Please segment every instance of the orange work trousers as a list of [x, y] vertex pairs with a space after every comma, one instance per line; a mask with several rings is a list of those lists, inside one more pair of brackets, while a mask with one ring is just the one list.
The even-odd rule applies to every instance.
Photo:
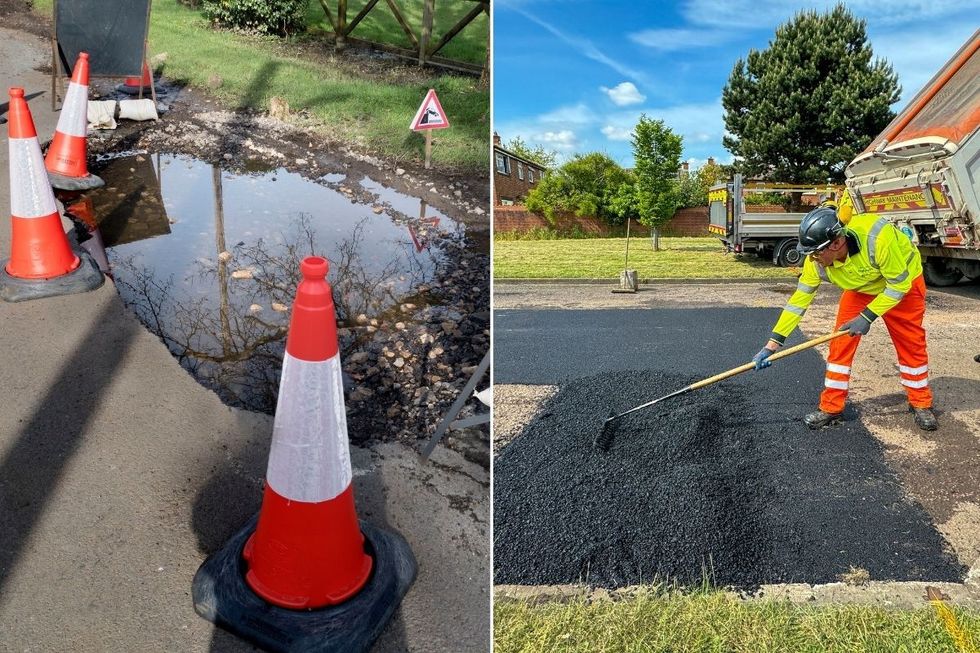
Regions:
[[[882, 317], [898, 356], [901, 383], [912, 406], [920, 408], [931, 408], [933, 398], [928, 382], [928, 359], [926, 347], [926, 333], [922, 325], [925, 306], [925, 283], [921, 275], [913, 281], [910, 290], [897, 305], [885, 313]], [[820, 409], [825, 412], [835, 414], [843, 411], [848, 391], [852, 362], [862, 336], [836, 338], [831, 341], [824, 388], [820, 398]], [[845, 289], [839, 303], [836, 324], [836, 329], [856, 317], [876, 296]]]

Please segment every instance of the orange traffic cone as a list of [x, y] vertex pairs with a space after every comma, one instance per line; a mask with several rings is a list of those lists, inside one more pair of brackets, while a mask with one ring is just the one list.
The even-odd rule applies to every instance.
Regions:
[[297, 289], [287, 341], [262, 506], [259, 516], [202, 565], [193, 582], [194, 605], [200, 615], [271, 651], [367, 651], [378, 636], [415, 577], [417, 563], [402, 536], [358, 522], [353, 499], [352, 476], [332, 289], [325, 279], [328, 269], [326, 258], [308, 257], [301, 264], [302, 279]]
[[104, 278], [87, 255], [83, 260], [73, 251], [63, 228], [52, 191], [44, 171], [44, 164], [33, 120], [22, 88], [9, 88], [9, 114], [10, 124], [8, 131], [9, 145], [12, 239], [11, 244], [11, 257], [0, 272], [0, 298], [13, 301], [86, 291], [102, 286]]
[[142, 77], [126, 77], [123, 83], [115, 87], [117, 91], [130, 95], [138, 95], [140, 92], [149, 93], [154, 84], [153, 77], [145, 59], [143, 63]]
[[80, 52], [75, 65], [62, 108], [55, 134], [45, 159], [51, 185], [58, 189], [69, 190], [87, 190], [104, 185], [104, 180], [88, 172], [86, 157], [88, 90], [89, 72], [88, 53]]
[[345, 409], [331, 287], [325, 280], [328, 265], [324, 258], [307, 258], [301, 265], [303, 279], [297, 290], [286, 347], [263, 502], [257, 529], [243, 551], [249, 569], [246, 580], [253, 590], [269, 602], [287, 608], [315, 608], [342, 602], [361, 589], [371, 571], [372, 559], [365, 554], [354, 505]]

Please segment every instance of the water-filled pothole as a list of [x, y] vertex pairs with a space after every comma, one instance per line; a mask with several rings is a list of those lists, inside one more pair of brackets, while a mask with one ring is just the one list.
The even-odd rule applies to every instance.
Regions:
[[[329, 259], [343, 357], [353, 358], [345, 367], [345, 382], [357, 401], [372, 397], [381, 404], [369, 412], [387, 417], [385, 431], [394, 413], [407, 418], [405, 405], [426, 408], [452, 398], [447, 383], [460, 376], [460, 368], [478, 361], [490, 340], [481, 313], [490, 309], [485, 243], [465, 238], [465, 225], [417, 200], [362, 177], [335, 171], [313, 181], [283, 169], [233, 172], [186, 155], [138, 154], [105, 162], [94, 171], [106, 180], [106, 187], [66, 202], [67, 213], [91, 226], [90, 250], [101, 238], [105, 258], [123, 300], [202, 384], [216, 391], [227, 404], [273, 413], [291, 305], [302, 258], [315, 253]], [[415, 403], [427, 385], [432, 394]]]

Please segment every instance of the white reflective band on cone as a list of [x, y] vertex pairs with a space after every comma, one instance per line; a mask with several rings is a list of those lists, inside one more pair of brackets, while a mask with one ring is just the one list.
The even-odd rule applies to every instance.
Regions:
[[62, 108], [57, 127], [57, 131], [69, 136], [86, 137], [87, 131], [88, 87], [70, 82]]
[[58, 211], [38, 142], [36, 138], [9, 138], [10, 186], [12, 216], [20, 218], [35, 218], [46, 217]]
[[314, 503], [332, 499], [342, 493], [351, 483], [352, 476], [339, 354], [325, 361], [312, 362], [294, 358], [287, 351], [284, 359], [266, 482], [279, 495], [291, 500]]

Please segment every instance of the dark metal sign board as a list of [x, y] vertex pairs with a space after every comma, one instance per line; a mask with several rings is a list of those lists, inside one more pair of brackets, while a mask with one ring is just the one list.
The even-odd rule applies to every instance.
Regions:
[[58, 58], [65, 73], [69, 76], [80, 51], [90, 55], [90, 75], [111, 77], [138, 76], [142, 73], [145, 44], [148, 32], [150, 0], [55, 0], [54, 5], [55, 38], [58, 45]]

